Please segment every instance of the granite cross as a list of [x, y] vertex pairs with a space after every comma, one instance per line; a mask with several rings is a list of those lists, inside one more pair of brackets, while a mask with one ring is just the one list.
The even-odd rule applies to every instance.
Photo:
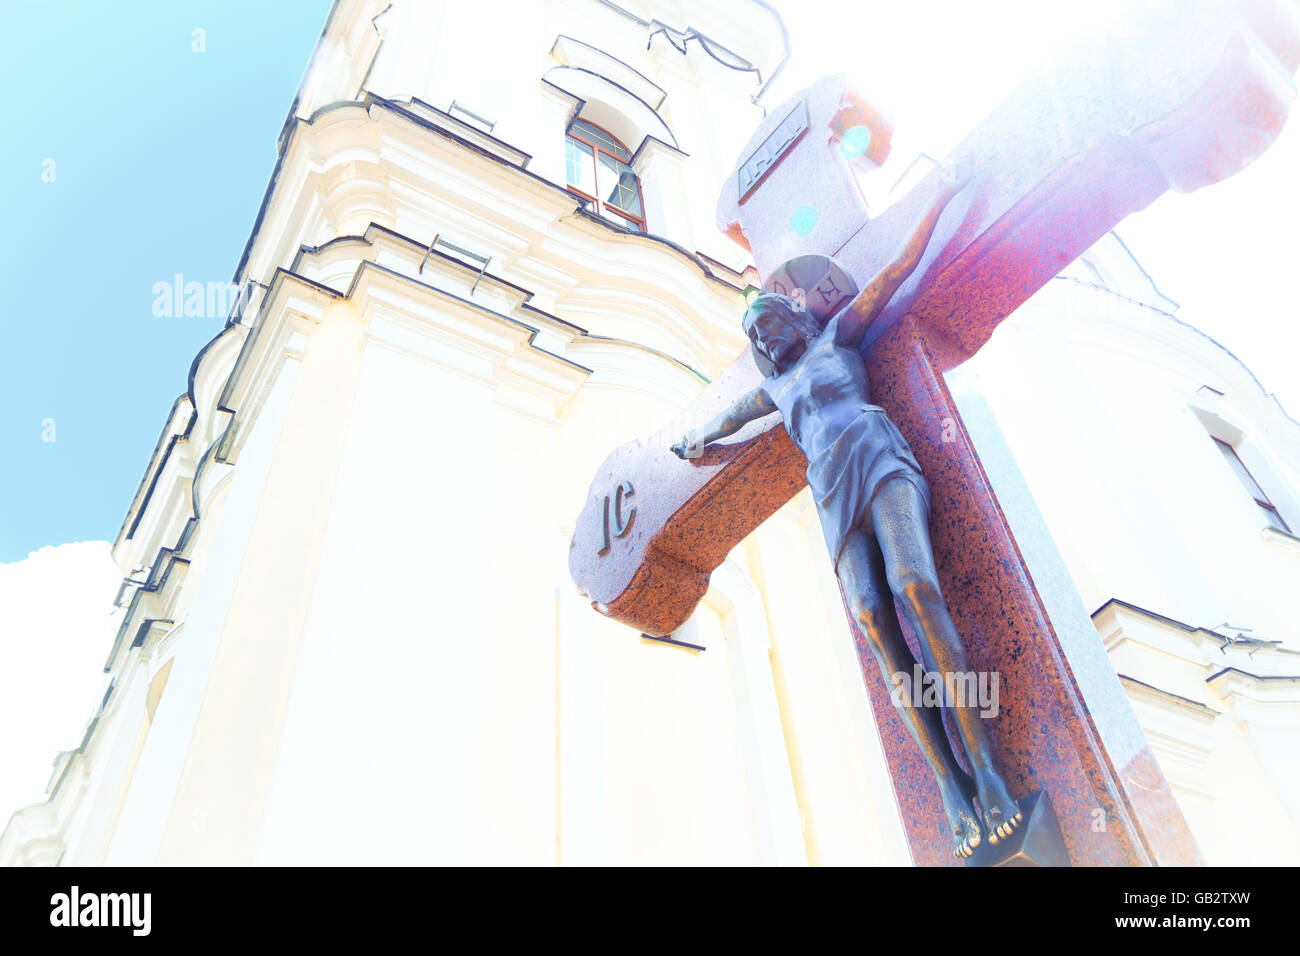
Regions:
[[[1201, 861], [1194, 841], [1101, 649], [1066, 632], [1051, 616], [945, 383], [944, 373], [974, 355], [1004, 318], [1123, 218], [1171, 188], [1187, 192], [1229, 176], [1258, 156], [1279, 134], [1295, 93], [1290, 77], [1300, 60], [1300, 14], [1291, 0], [1195, 0], [1176, 18], [1164, 18], [1140, 35], [1109, 40], [1076, 62], [1028, 80], [954, 149], [947, 162], [973, 164], [974, 179], [942, 215], [922, 262], [872, 326], [863, 348], [873, 396], [905, 434], [933, 491], [931, 531], [944, 592], [975, 667], [1000, 674], [1003, 700], [991, 734], [1016, 799], [1040, 789], [1050, 796], [1073, 864], [1187, 864]], [[569, 552], [572, 577], [597, 610], [650, 635], [667, 635], [687, 619], [706, 591], [710, 574], [738, 542], [804, 486], [804, 462], [776, 416], [760, 420], [688, 463], [668, 450], [683, 421], [704, 422], [763, 378], [746, 351], [665, 432], [617, 448], [599, 469]], [[889, 124], [839, 78], [825, 78], [770, 112], [745, 148], [718, 204], [719, 226], [750, 249], [767, 288], [796, 284], [782, 265], [803, 254], [830, 256], [859, 287], [889, 262], [934, 190], [925, 181], [869, 222], [849, 161], [856, 152], [879, 163], [888, 152]], [[892, 706], [888, 690], [859, 633], [858, 654], [916, 863], [951, 863], [937, 791]]]

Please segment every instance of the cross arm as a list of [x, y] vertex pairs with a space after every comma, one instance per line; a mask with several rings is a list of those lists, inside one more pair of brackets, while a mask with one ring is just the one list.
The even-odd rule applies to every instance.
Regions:
[[[975, 167], [973, 181], [952, 204], [913, 274], [902, 284], [866, 333], [865, 350], [906, 314], [950, 346], [941, 359], [945, 368], [965, 360], [980, 348], [1004, 318], [1127, 215], [1143, 208], [1170, 189], [1188, 193], [1231, 176], [1264, 152], [1280, 132], [1296, 95], [1291, 75], [1300, 63], [1300, 6], [1290, 0], [1196, 0], [1186, 15], [1152, 28], [1150, 33], [1094, 47], [1055, 68], [1050, 78], [1031, 77], [956, 147], [944, 163], [969, 162]], [[890, 259], [931, 194], [925, 180], [833, 253], [851, 273], [869, 274]]]
[[[579, 590], [600, 613], [654, 636], [665, 636], [683, 623], [707, 591], [710, 575], [738, 542], [804, 487], [806, 462], [777, 418], [758, 417], [727, 437], [711, 442], [698, 458], [682, 462], [669, 447], [681, 436], [686, 423], [713, 420], [755, 392], [764, 380], [748, 349], [663, 431], [619, 446], [600, 464], [576, 524], [569, 555], [570, 572]], [[617, 514], [621, 486], [623, 515]]]

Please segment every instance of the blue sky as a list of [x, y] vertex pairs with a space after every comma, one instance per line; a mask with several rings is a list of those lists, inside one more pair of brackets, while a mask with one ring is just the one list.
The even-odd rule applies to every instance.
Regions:
[[[0, 154], [3, 206], [0, 384], [0, 562], [16, 561], [46, 544], [114, 538], [173, 401], [184, 390], [191, 357], [221, 328], [222, 317], [154, 317], [152, 286], [181, 272], [187, 281], [226, 282], [231, 278], [275, 160], [275, 142], [330, 5], [328, 0], [278, 0], [274, 3], [176, 0], [121, 4], [51, 0], [29, 4], [3, 0], [0, 50], [9, 114]], [[205, 52], [194, 52], [196, 29], [201, 29]], [[44, 180], [53, 159], [53, 182]]]

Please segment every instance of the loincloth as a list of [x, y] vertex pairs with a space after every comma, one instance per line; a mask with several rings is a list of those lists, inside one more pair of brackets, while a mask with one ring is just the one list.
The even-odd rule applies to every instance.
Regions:
[[849, 533], [858, 528], [872, 534], [871, 501], [885, 481], [898, 477], [910, 480], [921, 493], [928, 517], [931, 501], [928, 486], [907, 442], [882, 409], [870, 405], [845, 429], [832, 445], [807, 465], [807, 477], [818, 511], [829, 554], [836, 568]]

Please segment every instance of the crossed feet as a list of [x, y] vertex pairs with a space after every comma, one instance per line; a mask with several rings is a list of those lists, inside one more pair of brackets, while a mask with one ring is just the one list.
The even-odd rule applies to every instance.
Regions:
[[995, 845], [1011, 834], [1022, 821], [1022, 814], [1016, 802], [1011, 798], [1004, 782], [995, 772], [977, 772], [974, 780], [964, 774], [940, 788], [950, 833], [954, 839], [954, 856], [962, 859], [970, 857], [981, 844], [986, 834], [990, 844]]

